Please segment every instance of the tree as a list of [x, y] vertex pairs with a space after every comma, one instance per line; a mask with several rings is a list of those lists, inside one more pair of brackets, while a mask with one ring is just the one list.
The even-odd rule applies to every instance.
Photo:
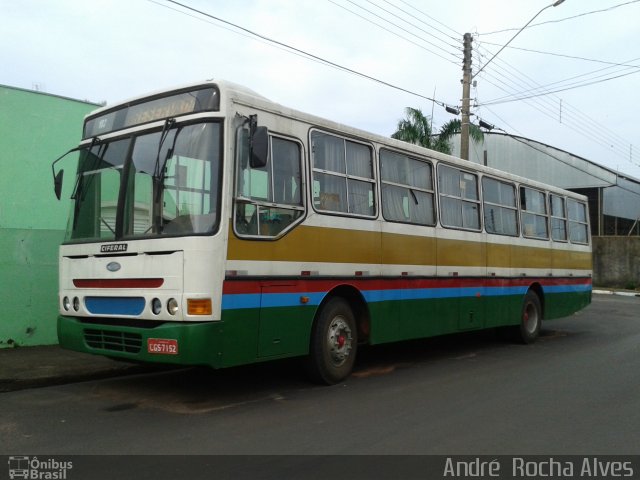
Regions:
[[425, 116], [420, 109], [410, 107], [406, 107], [405, 112], [406, 117], [398, 121], [397, 130], [390, 137], [427, 148], [432, 148], [432, 139], [433, 135], [432, 126], [430, 118]]
[[[450, 141], [453, 135], [461, 132], [461, 119], [453, 119], [443, 124], [438, 135], [438, 142], [443, 142], [443, 145], [446, 149], [441, 150], [437, 149], [438, 151], [449, 154], [451, 153], [450, 148]], [[483, 143], [484, 137], [483, 131], [475, 124], [471, 123], [469, 126], [469, 133], [472, 140], [477, 143]]]
[[[434, 134], [430, 117], [425, 116], [420, 109], [409, 107], [405, 108], [405, 118], [398, 121], [397, 130], [390, 137], [435, 150], [447, 154], [451, 154], [450, 140], [453, 135], [460, 132], [461, 128], [461, 121], [457, 119], [450, 120], [443, 125], [438, 133]], [[470, 126], [470, 135], [473, 140], [479, 143], [483, 142], [484, 136], [480, 128], [472, 124]]]

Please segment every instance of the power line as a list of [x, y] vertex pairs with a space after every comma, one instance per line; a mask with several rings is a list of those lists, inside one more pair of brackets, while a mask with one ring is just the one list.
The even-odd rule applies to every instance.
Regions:
[[[381, 0], [384, 2], [397, 10], [398, 10], [412, 18], [416, 19], [421, 23], [434, 30], [449, 39], [459, 44], [460, 42], [460, 35], [453, 37], [423, 20], [418, 19], [405, 10], [394, 4], [388, 0]], [[429, 35], [436, 37], [440, 41], [444, 42], [445, 41], [436, 36], [416, 26], [418, 29], [423, 31]], [[392, 15], [397, 18], [401, 18], [399, 16], [389, 12]], [[366, 0], [371, 4], [375, 5], [371, 0]], [[412, 25], [410, 21], [402, 20]], [[382, 9], [380, 6], [376, 5], [379, 8]], [[456, 48], [461, 48], [456, 45]]]
[[[631, 65], [627, 63], [612, 62], [608, 61], [564, 54], [561, 54], [553, 52], [548, 52], [525, 48], [508, 45], [506, 48], [510, 49], [517, 50], [545, 55], [578, 60], [597, 63], [605, 64], [613, 66], [636, 67], [640, 68], [640, 65]], [[482, 41], [482, 44], [500, 47], [503, 45], [492, 42]]]
[[[626, 158], [626, 148], [631, 143], [616, 133], [594, 120], [590, 117], [572, 106], [565, 104], [565, 109], [571, 110], [575, 115], [569, 117], [581, 117], [575, 119], [581, 124], [588, 123], [594, 126], [599, 132], [603, 130], [609, 132], [607, 143], [616, 143], [624, 146], [620, 148]], [[515, 72], [516, 76], [519, 77], [518, 86], [523, 84], [532, 87], [541, 87], [535, 81], [505, 61], [500, 59], [498, 63], [506, 65], [510, 69]], [[555, 118], [556, 104], [550, 99], [544, 98], [534, 100], [535, 103], [552, 112], [552, 117]], [[556, 97], [558, 101], [561, 100]], [[507, 76], [511, 74], [507, 73]]]
[[[589, 86], [624, 77], [630, 75], [640, 73], [640, 68], [633, 71], [598, 80], [593, 80], [593, 81], [571, 84], [562, 88], [547, 91], [540, 93], [534, 93], [522, 96], [516, 96], [518, 95], [522, 95], [522, 92], [512, 94], [506, 97], [502, 97], [502, 99], [498, 99], [480, 104], [481, 105], [494, 105], [524, 100], [536, 97], [549, 95], [561, 92]], [[548, 87], [538, 87], [538, 89], [543, 89]]]
[[[564, 18], [555, 20], [550, 20], [529, 25], [529, 26], [525, 28], [530, 28], [546, 24], [553, 23], [557, 23], [593, 14], [606, 12], [620, 7], [635, 3], [640, 2], [640, 0], [633, 0], [603, 9], [587, 12], [569, 17]], [[489, 35], [506, 32], [520, 30], [520, 28], [510, 28], [506, 29], [484, 33], [478, 33], [478, 35]]]
[[442, 26], [457, 35], [457, 39], [458, 38], [462, 37], [462, 33], [459, 32], [451, 28], [445, 24], [439, 21], [425, 12], [417, 8], [406, 1], [404, 0], [399, 0], [401, 3], [409, 7], [417, 12]]
[[[630, 143], [625, 140], [621, 137], [573, 107], [571, 108], [563, 123], [564, 126], [587, 138], [592, 141], [608, 148], [617, 145], [616, 149], [613, 153], [627, 159], [627, 148]], [[536, 82], [525, 75], [503, 60], [499, 60], [494, 66], [493, 70], [503, 78], [499, 78], [490, 72], [486, 72], [489, 76], [508, 88], [508, 90], [490, 81], [484, 76], [485, 81], [493, 85], [500, 90], [508, 94], [513, 92], [514, 87], [506, 83], [504, 79], [509, 83], [513, 74], [507, 72], [501, 64], [505, 65], [510, 69], [516, 72], [516, 76], [521, 78], [512, 81], [520, 88], [522, 84], [533, 86]], [[557, 105], [547, 98], [531, 98], [533, 99], [522, 100], [547, 117], [557, 120]], [[592, 125], [594, 128], [594, 132], [591, 136], [587, 136], [585, 132], [585, 126]], [[602, 130], [612, 132], [605, 137], [602, 133]], [[580, 128], [574, 126], [572, 121], [576, 121]]]
[[[590, 141], [607, 148], [612, 148], [612, 153], [635, 165], [627, 156], [629, 142], [623, 139], [616, 134], [603, 135], [602, 130], [609, 130], [575, 108], [574, 111], [568, 112], [563, 125], [574, 132]], [[534, 99], [522, 100], [541, 114], [557, 122], [557, 116], [555, 106], [551, 107], [540, 99]], [[511, 88], [505, 81], [497, 77], [491, 71], [485, 72], [489, 77], [493, 78], [499, 83], [509, 88]], [[484, 80], [500, 90], [509, 93], [509, 91], [485, 77]], [[586, 127], [590, 125], [594, 126], [594, 131], [588, 135]], [[581, 116], [584, 120], [579, 120], [577, 116]], [[574, 126], [573, 121], [577, 122], [578, 126]], [[617, 140], [618, 137], [623, 140]]]
[[[564, 87], [571, 86], [575, 86], [576, 89], [587, 82], [606, 77], [611, 73], [602, 74], [580, 82], [568, 83], [572, 80], [593, 75], [614, 68], [613, 66], [609, 66], [588, 72], [565, 79], [553, 82], [544, 86], [537, 86], [536, 88], [523, 90], [517, 93], [485, 102], [485, 104], [490, 104], [501, 103], [504, 101], [511, 101], [512, 97], [529, 95], [533, 96], [551, 94], [550, 88], [555, 85]], [[614, 73], [618, 74], [631, 68], [634, 69], [634, 73], [640, 71], [640, 65], [634, 65]], [[628, 62], [632, 62], [640, 60], [640, 57], [631, 60]], [[543, 91], [543, 93], [538, 94], [539, 91]], [[606, 78], [603, 81], [610, 79]]]
[[[449, 58], [447, 58], [421, 45], [374, 21], [332, 0], [326, 0], [338, 7], [382, 29], [438, 57], [446, 61], [457, 65], [458, 63]], [[346, 1], [386, 22], [405, 32], [418, 38], [423, 41], [432, 45], [457, 59], [456, 55], [451, 53], [421, 37], [391, 22], [363, 7], [352, 2], [354, 1], [348, 0]]]
[[[606, 148], [614, 148], [613, 153], [628, 160], [626, 153], [627, 143], [622, 144], [621, 141], [616, 139], [614, 135], [603, 135], [601, 130], [606, 130], [598, 125], [595, 121], [576, 110], [565, 112], [565, 118], [562, 125], [583, 137]], [[531, 99], [523, 101], [545, 116], [558, 122], [557, 109], [549, 106], [538, 99]], [[494, 83], [487, 79], [485, 81], [506, 92], [501, 86]], [[494, 78], [500, 83], [505, 84], [502, 80], [490, 74]], [[590, 126], [594, 129], [592, 134], [587, 133]], [[584, 120], [579, 119], [580, 115], [584, 116]], [[564, 106], [567, 111], [570, 106]]]
[[[518, 82], [518, 86], [523, 84], [535, 88], [542, 88], [537, 82], [518, 70], [507, 62], [501, 59], [499, 63], [506, 65], [510, 69], [515, 72], [520, 79]], [[597, 122], [581, 112], [576, 109], [583, 118], [597, 126], [599, 129], [602, 128], [607, 129], [603, 126]], [[624, 145], [628, 145], [628, 142], [621, 137], [615, 133], [611, 131], [612, 134], [617, 138], [624, 141]], [[541, 99], [541, 101], [546, 102], [552, 102], [548, 99]], [[478, 52], [485, 47], [479, 46]], [[552, 104], [552, 108], [555, 109], [555, 104]]]
[[[241, 31], [231, 30], [235, 33], [243, 35], [247, 34], [252, 38], [256, 38], [278, 47], [284, 48], [287, 52], [300, 55], [307, 59], [319, 62], [323, 64], [377, 83], [388, 87], [435, 103], [443, 107], [451, 106], [449, 104], [430, 97], [393, 84], [331, 61], [319, 56], [285, 43], [263, 35], [241, 26], [175, 0], [164, 0], [184, 9], [198, 14], [234, 28]], [[180, 10], [173, 10], [191, 17], [188, 13]], [[152, 3], [159, 4], [153, 0], [147, 0]]]
[[[488, 107], [484, 106], [483, 108], [485, 108], [494, 116], [499, 119], [502, 124], [507, 126], [508, 127], [513, 131], [520, 134], [522, 136], [524, 136], [519, 130], [511, 125], [501, 117], [493, 110]], [[497, 130], [500, 130], [504, 132], [503, 128], [496, 127]]]

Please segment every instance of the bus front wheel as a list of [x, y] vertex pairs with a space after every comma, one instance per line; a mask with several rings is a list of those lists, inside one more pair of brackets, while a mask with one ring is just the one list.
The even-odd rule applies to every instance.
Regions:
[[540, 301], [538, 295], [530, 289], [524, 297], [521, 315], [520, 324], [513, 329], [515, 340], [521, 343], [528, 344], [535, 342], [539, 336], [542, 320], [542, 311]]
[[347, 378], [351, 372], [354, 364], [357, 348], [357, 330], [354, 315], [348, 303], [342, 298], [334, 297], [321, 307], [313, 327], [311, 338], [309, 355], [307, 361], [307, 371], [313, 381], [329, 385], [335, 384]]

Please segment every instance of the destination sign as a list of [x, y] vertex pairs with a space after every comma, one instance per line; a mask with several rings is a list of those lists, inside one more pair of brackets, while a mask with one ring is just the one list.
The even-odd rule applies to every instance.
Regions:
[[163, 119], [170, 118], [182, 115], [207, 111], [219, 111], [219, 90], [215, 87], [204, 87], [199, 89], [171, 93], [158, 98], [151, 97], [150, 99], [137, 101], [117, 107], [112, 110], [93, 116], [86, 120], [83, 133], [83, 138], [90, 138], [126, 128]]

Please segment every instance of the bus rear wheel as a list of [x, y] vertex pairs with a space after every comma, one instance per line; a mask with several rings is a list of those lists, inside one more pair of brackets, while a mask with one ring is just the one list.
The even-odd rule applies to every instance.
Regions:
[[520, 324], [513, 330], [515, 340], [521, 343], [528, 344], [535, 342], [539, 336], [542, 320], [542, 311], [540, 301], [538, 296], [534, 291], [529, 290], [524, 298], [522, 307]]
[[318, 313], [312, 331], [309, 355], [307, 359], [307, 371], [311, 379], [316, 382], [328, 385], [336, 384], [349, 376], [354, 365], [357, 348], [357, 330], [354, 315], [348, 303], [342, 298], [334, 297], [325, 304]]

